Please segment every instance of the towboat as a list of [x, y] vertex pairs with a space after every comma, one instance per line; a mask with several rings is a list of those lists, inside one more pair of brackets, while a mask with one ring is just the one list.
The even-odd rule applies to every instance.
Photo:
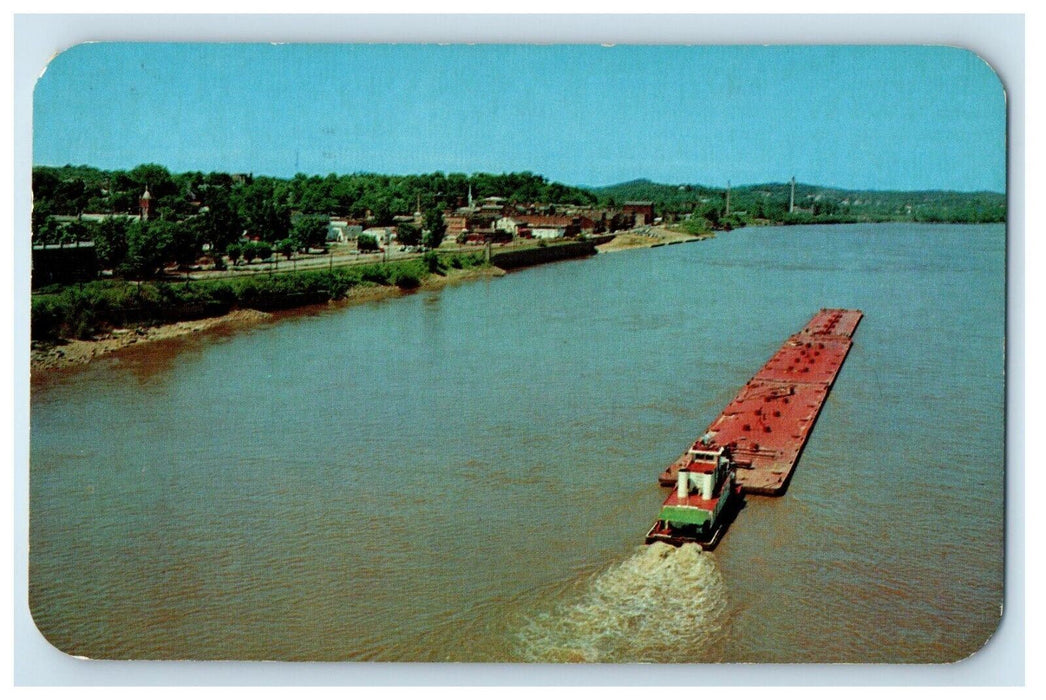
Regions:
[[791, 336], [710, 425], [698, 440], [659, 476], [660, 484], [674, 489], [662, 505], [656, 521], [645, 537], [647, 545], [660, 540], [677, 546], [693, 541], [708, 549], [714, 548], [743, 502], [742, 494], [783, 496], [800, 455], [827, 396], [852, 345], [852, 337], [864, 314], [858, 309], [820, 309], [800, 332]]
[[646, 535], [646, 544], [661, 541], [677, 546], [690, 542], [700, 544], [704, 549], [711, 550], [717, 545], [730, 521], [741, 506], [742, 498], [740, 487], [736, 482], [736, 468], [729, 447], [714, 444], [714, 433], [709, 432], [700, 438], [687, 452], [676, 474], [676, 486], [664, 502], [653, 526]]

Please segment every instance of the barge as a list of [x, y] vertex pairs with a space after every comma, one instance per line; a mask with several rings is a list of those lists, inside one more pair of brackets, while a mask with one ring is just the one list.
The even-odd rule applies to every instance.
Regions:
[[696, 542], [708, 549], [714, 548], [742, 501], [742, 494], [778, 496], [785, 492], [799, 458], [829, 392], [852, 346], [852, 337], [863, 315], [860, 310], [822, 309], [799, 332], [790, 337], [765, 365], [751, 378], [696, 442], [658, 477], [661, 485], [675, 488], [664, 503], [645, 542], [663, 541], [678, 545], [687, 542]]

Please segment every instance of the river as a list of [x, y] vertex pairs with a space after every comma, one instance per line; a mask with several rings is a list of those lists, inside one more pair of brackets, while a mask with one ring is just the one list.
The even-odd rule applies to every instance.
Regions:
[[[311, 310], [243, 331], [207, 333], [99, 360], [83, 370], [34, 379], [31, 398], [29, 594], [34, 621], [49, 641], [67, 653], [95, 658], [446, 661], [949, 662], [976, 652], [996, 630], [1003, 598], [1005, 231], [1002, 225], [970, 226], [885, 224], [741, 229], [704, 242], [603, 255], [361, 306]], [[664, 496], [656, 475], [689, 444], [776, 349], [821, 307], [860, 308], [866, 315], [784, 498], [751, 497], [715, 553], [640, 544]]]

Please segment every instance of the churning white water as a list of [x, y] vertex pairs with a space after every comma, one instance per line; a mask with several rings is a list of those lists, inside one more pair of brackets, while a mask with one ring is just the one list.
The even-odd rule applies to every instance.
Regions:
[[520, 656], [528, 662], [682, 662], [694, 660], [694, 652], [703, 649], [719, 635], [727, 605], [726, 588], [713, 555], [692, 544], [676, 548], [663, 543], [655, 543], [641, 549], [628, 559], [598, 574], [582, 587], [580, 595], [530, 619], [518, 634]]

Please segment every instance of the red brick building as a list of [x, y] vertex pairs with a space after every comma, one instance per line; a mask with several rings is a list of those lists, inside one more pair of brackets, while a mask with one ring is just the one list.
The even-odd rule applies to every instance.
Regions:
[[625, 202], [622, 206], [622, 213], [634, 216], [634, 225], [637, 226], [649, 225], [653, 224], [655, 216], [653, 201], [631, 201]]

